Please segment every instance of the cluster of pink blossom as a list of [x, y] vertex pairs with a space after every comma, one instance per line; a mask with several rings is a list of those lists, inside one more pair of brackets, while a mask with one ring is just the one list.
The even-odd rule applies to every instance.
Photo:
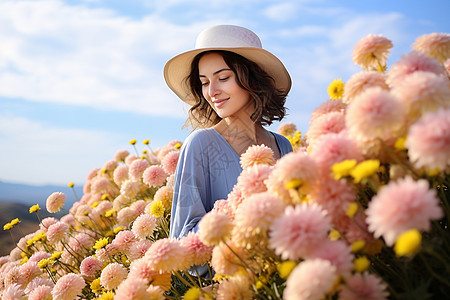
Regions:
[[[242, 172], [227, 199], [217, 199], [213, 209], [200, 220], [197, 231], [178, 239], [168, 238], [174, 175], [182, 143], [174, 141], [155, 151], [145, 151], [141, 157], [122, 149], [100, 168], [93, 169], [88, 175], [82, 198], [71, 207], [68, 214], [59, 220], [49, 217], [41, 221], [39, 230], [22, 238], [8, 256], [0, 257], [0, 295], [5, 299], [71, 299], [80, 298], [123, 299], [180, 299], [184, 296], [190, 299], [249, 299], [256, 298], [285, 299], [385, 299], [395, 290], [379, 270], [385, 257], [396, 257], [391, 253], [394, 246], [397, 256], [417, 254], [420, 249], [410, 240], [399, 244], [404, 233], [414, 230], [420, 233], [433, 231], [432, 223], [445, 216], [441, 202], [450, 171], [450, 81], [443, 63], [449, 59], [450, 47], [448, 34], [433, 34], [419, 37], [413, 45], [414, 51], [405, 55], [387, 71], [386, 60], [393, 42], [379, 35], [368, 35], [355, 46], [352, 59], [365, 70], [352, 76], [345, 85], [342, 99], [326, 101], [313, 111], [305, 140], [292, 123], [282, 124], [278, 131], [289, 139], [296, 150], [276, 161], [270, 148], [263, 145], [251, 146], [241, 157]], [[54, 193], [47, 200], [47, 210], [57, 212], [63, 206], [65, 197], [63, 193]], [[209, 269], [207, 278], [196, 277], [199, 268]], [[390, 261], [385, 264], [391, 266], [396, 262]]]

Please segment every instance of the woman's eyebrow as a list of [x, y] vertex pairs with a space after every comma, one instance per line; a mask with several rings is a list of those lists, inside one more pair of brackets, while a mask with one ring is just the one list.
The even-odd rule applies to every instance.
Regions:
[[[219, 70], [214, 72], [213, 75], [217, 75], [219, 73], [223, 71], [231, 71], [231, 69], [227, 68], [223, 68]], [[204, 75], [199, 75], [199, 77], [207, 77]]]

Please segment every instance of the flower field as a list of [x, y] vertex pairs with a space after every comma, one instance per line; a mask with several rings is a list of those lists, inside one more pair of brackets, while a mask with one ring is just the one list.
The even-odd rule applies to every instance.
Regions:
[[[38, 205], [30, 207], [29, 212], [39, 217], [40, 229], [21, 238], [8, 256], [0, 257], [0, 294], [3, 299], [319, 299], [445, 299], [450, 292], [450, 235], [448, 227], [450, 210], [450, 34], [434, 33], [418, 37], [412, 46], [412, 51], [388, 67], [388, 54], [394, 43], [381, 35], [367, 35], [355, 45], [352, 58], [363, 69], [344, 82], [335, 79], [328, 88], [330, 98], [312, 112], [308, 131], [303, 136], [292, 123], [282, 123], [277, 131], [291, 141], [294, 151], [275, 161], [272, 150], [264, 145], [250, 147], [241, 157], [242, 172], [228, 198], [216, 201], [214, 208], [201, 219], [198, 230], [178, 240], [169, 238], [169, 232], [175, 170], [182, 145], [182, 141], [173, 141], [163, 147], [153, 150], [146, 139], [139, 150], [135, 139], [130, 141], [130, 150], [118, 150], [113, 158], [89, 173], [81, 197], [72, 207], [64, 207], [66, 195], [56, 191], [48, 197], [46, 207], [52, 213], [67, 209], [66, 214], [59, 219], [51, 217], [40, 219]], [[2, 228], [9, 231], [20, 230], [20, 219], [13, 219]], [[199, 269], [206, 270], [206, 275], [198, 276]]]

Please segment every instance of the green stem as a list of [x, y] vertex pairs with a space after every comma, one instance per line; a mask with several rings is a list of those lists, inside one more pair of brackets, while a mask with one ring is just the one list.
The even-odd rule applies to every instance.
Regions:
[[432, 270], [432, 269], [428, 264], [426, 259], [420, 254], [419, 255], [420, 259], [421, 259], [429, 273], [435, 278], [442, 283], [449, 287], [450, 287], [450, 283], [448, 280], [448, 279], [443, 278]]

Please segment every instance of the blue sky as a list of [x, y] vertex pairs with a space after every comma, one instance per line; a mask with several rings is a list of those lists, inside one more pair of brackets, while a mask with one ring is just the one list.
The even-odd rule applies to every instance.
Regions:
[[[232, 24], [244, 26], [256, 32], [262, 40], [263, 47], [277, 55], [285, 64], [293, 79], [293, 86], [287, 102], [289, 116], [284, 120], [293, 122], [305, 133], [311, 111], [327, 99], [326, 88], [333, 79], [340, 78], [344, 81], [361, 69], [352, 63], [351, 54], [356, 41], [368, 34], [380, 34], [392, 40], [394, 47], [387, 63], [392, 64], [411, 50], [410, 46], [418, 36], [434, 32], [450, 32], [450, 0], [411, 1], [351, 1], [301, 0], [283, 1], [249, 0], [207, 1], [157, 0], [0, 0], [0, 181], [36, 184], [83, 184], [88, 172], [95, 167], [100, 167], [120, 149], [133, 150], [128, 143], [129, 139], [137, 138], [139, 150], [143, 150], [142, 140], [149, 138], [154, 149], [174, 140], [183, 140], [190, 132], [182, 129], [187, 108], [165, 85], [162, 73], [165, 62], [176, 54], [193, 48], [197, 34], [205, 28], [219, 24]], [[274, 124], [269, 128], [275, 131], [280, 124]]]

